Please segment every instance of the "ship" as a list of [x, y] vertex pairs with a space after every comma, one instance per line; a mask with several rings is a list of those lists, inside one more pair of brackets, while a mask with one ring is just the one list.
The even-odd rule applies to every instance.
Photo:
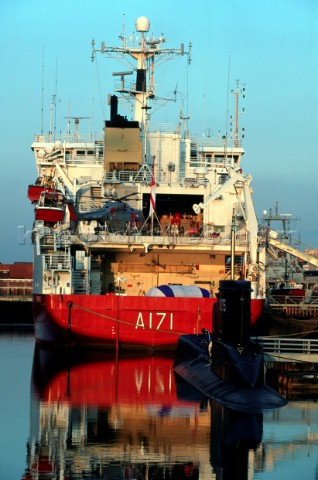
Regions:
[[[292, 225], [296, 224], [299, 219], [289, 213], [279, 213], [278, 202], [276, 202], [275, 209], [264, 210], [261, 222], [263, 224], [260, 228], [266, 236], [267, 254], [266, 278], [268, 297], [268, 303], [284, 304], [288, 303], [297, 304], [307, 303], [308, 304], [315, 302], [315, 291], [316, 284], [314, 277], [309, 282], [306, 278], [306, 273], [309, 268], [317, 268], [318, 262], [313, 250], [301, 251], [295, 247], [301, 244], [300, 239], [295, 238], [295, 234], [297, 230], [292, 229]], [[276, 224], [275, 230], [272, 229], [272, 224]]]
[[[175, 349], [180, 335], [200, 333], [202, 329], [212, 330], [213, 308], [217, 299], [220, 281], [231, 278], [251, 281], [251, 322], [255, 323], [262, 314], [266, 290], [265, 275], [265, 245], [258, 241], [258, 223], [254, 207], [251, 175], [243, 173], [241, 162], [244, 152], [242, 145], [243, 131], [239, 126], [240, 100], [245, 94], [245, 88], [238, 80], [233, 91], [233, 115], [231, 132], [214, 134], [209, 128], [202, 136], [193, 134], [189, 130], [189, 115], [182, 99], [175, 123], [153, 123], [155, 110], [171, 101], [177, 105], [177, 89], [169, 98], [157, 95], [156, 70], [162, 63], [174, 60], [182, 62], [188, 74], [191, 61], [191, 44], [173, 48], [167, 47], [164, 36], [155, 37], [149, 34], [150, 22], [147, 17], [139, 17], [135, 23], [136, 33], [132, 36], [120, 35], [121, 45], [112, 47], [103, 41], [99, 49], [92, 40], [92, 60], [101, 55], [107, 60], [117, 60], [128, 69], [112, 72], [115, 79], [114, 93], [109, 96], [109, 119], [105, 120], [101, 133], [81, 134], [79, 117], [74, 117], [74, 132], [69, 115], [67, 133], [59, 134], [51, 126], [48, 133], [37, 134], [31, 147], [34, 153], [37, 172], [36, 186], [43, 185], [43, 191], [28, 186], [35, 215], [32, 233], [34, 248], [33, 308], [35, 335], [38, 343], [50, 345], [101, 348]], [[235, 252], [231, 252], [231, 233], [235, 231]], [[129, 118], [121, 112], [128, 105]]]

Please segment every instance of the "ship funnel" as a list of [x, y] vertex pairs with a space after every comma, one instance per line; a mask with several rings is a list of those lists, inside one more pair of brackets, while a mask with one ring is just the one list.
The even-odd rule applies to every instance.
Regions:
[[112, 95], [110, 99], [110, 120], [112, 121], [117, 117], [118, 113], [118, 99], [116, 95]]

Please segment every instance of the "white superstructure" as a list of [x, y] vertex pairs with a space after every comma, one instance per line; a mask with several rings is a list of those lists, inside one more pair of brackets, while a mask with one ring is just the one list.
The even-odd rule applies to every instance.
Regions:
[[[183, 56], [190, 63], [191, 45], [186, 52], [183, 44], [179, 49], [166, 48], [164, 37], [152, 38], [145, 36], [149, 30], [149, 19], [141, 16], [135, 23], [140, 40], [131, 45], [126, 37], [121, 36], [122, 46], [110, 48], [103, 43], [97, 50], [93, 40], [93, 60], [97, 52], [106, 57], [116, 58], [128, 68], [115, 73], [116, 86], [115, 93], [110, 100], [110, 119], [106, 121], [102, 133], [82, 135], [79, 131], [80, 118], [75, 118], [75, 130], [64, 135], [43, 134], [36, 135], [33, 147], [39, 180], [49, 179], [68, 201], [72, 201], [81, 215], [75, 221], [67, 209], [63, 222], [53, 224], [44, 220], [36, 222], [33, 234], [35, 249], [34, 264], [35, 268], [34, 293], [102, 293], [119, 290], [128, 295], [140, 295], [159, 284], [195, 285], [207, 288], [215, 295], [220, 280], [229, 277], [231, 270], [231, 232], [235, 227], [235, 278], [245, 278], [252, 281], [253, 297], [265, 296], [264, 260], [265, 250], [258, 242], [258, 225], [252, 198], [251, 176], [243, 174], [241, 162], [244, 153], [238, 122], [239, 97], [244, 92], [238, 81], [234, 91], [235, 105], [235, 123], [231, 136], [203, 137], [193, 136], [188, 127], [188, 116], [179, 115], [174, 125], [151, 125], [150, 117], [151, 106], [162, 99], [156, 95], [155, 70], [157, 65], [176, 56]], [[141, 224], [127, 217], [126, 221], [114, 222], [112, 218], [97, 220], [85, 215], [103, 206], [106, 202], [127, 197], [126, 204], [143, 211], [145, 221]], [[128, 119], [120, 114], [121, 100], [133, 102], [134, 108], [133, 119]], [[151, 190], [155, 198], [155, 212], [149, 217]]]

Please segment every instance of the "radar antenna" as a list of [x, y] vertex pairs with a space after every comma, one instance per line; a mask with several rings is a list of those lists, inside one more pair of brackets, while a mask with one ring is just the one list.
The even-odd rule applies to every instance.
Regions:
[[75, 120], [74, 121], [74, 126], [75, 130], [74, 134], [76, 139], [80, 138], [79, 137], [79, 126], [80, 120], [85, 119], [89, 119], [92, 117], [82, 116], [72, 116], [68, 115], [67, 117], [63, 117], [68, 119], [68, 123], [67, 134], [70, 135], [71, 135], [71, 119]]

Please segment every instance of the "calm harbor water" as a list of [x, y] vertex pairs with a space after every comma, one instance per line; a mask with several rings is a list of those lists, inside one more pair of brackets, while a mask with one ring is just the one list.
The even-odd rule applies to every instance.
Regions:
[[35, 348], [33, 333], [0, 330], [0, 423], [1, 427], [0, 446], [0, 479], [139, 479], [190, 479], [281, 480], [318, 479], [318, 409], [315, 400], [290, 401], [283, 409], [257, 416], [243, 416], [229, 411], [217, 404], [193, 399], [190, 391], [174, 377], [172, 357], [122, 356], [117, 362], [114, 355], [66, 356]]

